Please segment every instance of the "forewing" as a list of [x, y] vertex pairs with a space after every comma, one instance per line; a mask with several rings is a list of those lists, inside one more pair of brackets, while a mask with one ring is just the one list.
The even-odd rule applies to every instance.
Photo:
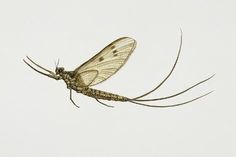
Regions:
[[116, 40], [107, 46], [97, 54], [89, 60], [76, 69], [75, 70], [76, 73], [80, 73], [85, 72], [91, 70], [95, 70], [99, 73], [90, 85], [91, 86], [95, 85], [104, 81], [110, 77], [118, 71], [125, 63], [135, 48], [136, 46], [136, 41], [133, 39], [128, 37], [124, 37]]
[[78, 86], [81, 87], [86, 87], [90, 85], [96, 78], [98, 75], [98, 71], [94, 70], [89, 70], [79, 73], [77, 73], [75, 77], [77, 82], [78, 82]]

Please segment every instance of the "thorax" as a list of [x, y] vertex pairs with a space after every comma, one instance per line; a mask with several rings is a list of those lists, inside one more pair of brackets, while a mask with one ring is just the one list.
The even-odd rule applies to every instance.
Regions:
[[63, 79], [67, 86], [67, 88], [71, 89], [75, 89], [73, 90], [77, 89], [78, 85], [78, 84], [75, 77], [74, 76], [72, 72], [68, 71], [64, 71], [64, 72], [60, 74], [61, 78]]

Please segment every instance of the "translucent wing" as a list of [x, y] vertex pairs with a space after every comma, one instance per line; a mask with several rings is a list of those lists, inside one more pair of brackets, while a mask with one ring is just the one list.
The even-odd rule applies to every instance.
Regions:
[[78, 83], [79, 88], [80, 87], [84, 87], [88, 86], [94, 81], [98, 74], [98, 71], [94, 70], [87, 70], [89, 71], [80, 72], [82, 73], [77, 73], [75, 77]]
[[[75, 73], [78, 75], [85, 72], [90, 71], [97, 71], [98, 73], [94, 79], [90, 84], [86, 84], [89, 86], [92, 86], [102, 82], [109, 78], [110, 77], [114, 74], [124, 65], [136, 46], [136, 41], [133, 39], [128, 37], [124, 37], [116, 40], [107, 46], [97, 54], [90, 59], [79, 67], [75, 69]], [[87, 78], [81, 77], [81, 79], [85, 80]]]

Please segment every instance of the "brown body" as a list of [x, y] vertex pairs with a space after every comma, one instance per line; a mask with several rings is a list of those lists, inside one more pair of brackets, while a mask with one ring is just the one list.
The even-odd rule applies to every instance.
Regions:
[[106, 92], [99, 90], [90, 88], [86, 88], [82, 90], [81, 93], [88, 96], [99, 99], [107, 100], [118, 101], [128, 101], [129, 99], [125, 97], [115, 94], [107, 92]]
[[67, 85], [68, 90], [69, 89], [72, 89], [79, 93], [81, 93], [90, 97], [92, 97], [98, 99], [108, 100], [117, 101], [125, 101], [129, 100], [129, 98], [115, 94], [99, 90], [91, 88], [90, 88], [87, 86], [82, 86], [83, 84], [83, 82], [78, 82], [77, 78], [75, 77], [73, 72], [68, 71], [64, 71], [60, 73], [59, 72], [60, 78], [64, 80]]

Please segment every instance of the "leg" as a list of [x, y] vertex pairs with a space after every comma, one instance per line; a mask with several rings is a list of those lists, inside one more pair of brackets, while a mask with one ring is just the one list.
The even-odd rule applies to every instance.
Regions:
[[50, 74], [45, 73], [40, 71], [35, 68], [25, 60], [23, 59], [24, 62], [30, 67], [37, 72], [41, 74], [57, 80], [61, 79], [60, 76], [58, 76], [53, 72], [43, 67], [36, 63], [31, 59], [27, 56], [27, 59], [36, 66], [41, 69], [49, 73]]
[[113, 107], [115, 106], [108, 105], [100, 101], [96, 98], [95, 98], [97, 102], [98, 102], [103, 105], [109, 107]]
[[70, 99], [73, 104], [78, 108], [81, 108], [77, 105], [76, 104], [73, 100], [72, 97], [72, 89], [70, 89]]

